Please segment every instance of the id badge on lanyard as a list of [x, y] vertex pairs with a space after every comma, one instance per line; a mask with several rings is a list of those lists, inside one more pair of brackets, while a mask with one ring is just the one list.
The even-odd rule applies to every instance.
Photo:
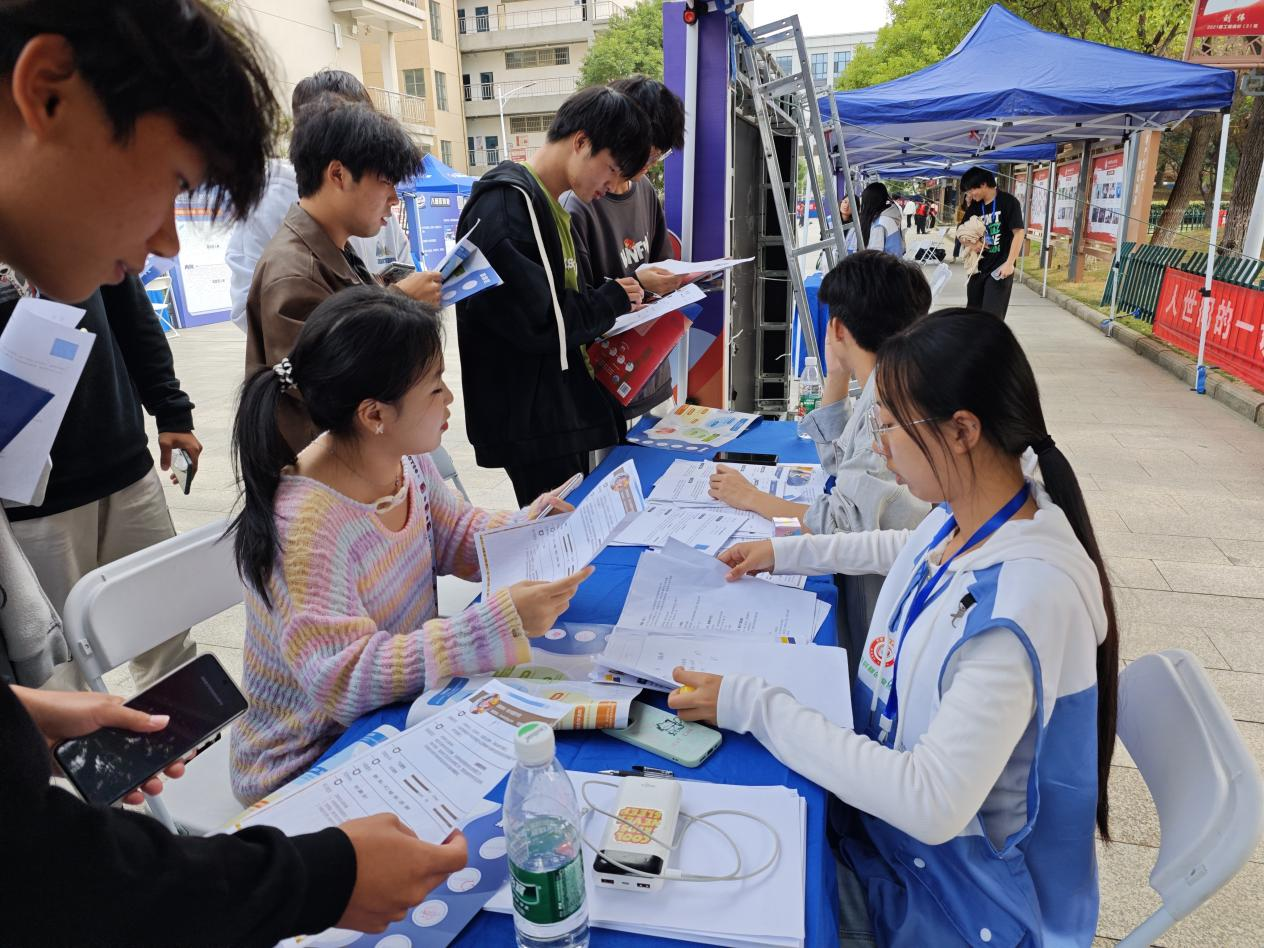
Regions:
[[988, 538], [1024, 506], [1030, 495], [1030, 486], [1025, 482], [1015, 496], [990, 518], [950, 557], [945, 560], [931, 577], [926, 557], [957, 528], [955, 517], [950, 516], [917, 559], [917, 567], [888, 624], [889, 634], [894, 637], [899, 629], [891, 672], [890, 684], [883, 714], [879, 718], [879, 742], [885, 745], [894, 742], [895, 723], [898, 719], [898, 669], [900, 657], [910, 629], [920, 616], [950, 586], [951, 578], [946, 576], [949, 565], [964, 551], [972, 548]]

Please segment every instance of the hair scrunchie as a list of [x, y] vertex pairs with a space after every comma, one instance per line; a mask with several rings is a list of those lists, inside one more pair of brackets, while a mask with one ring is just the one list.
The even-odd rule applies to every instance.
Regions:
[[272, 367], [273, 372], [278, 378], [282, 392], [286, 391], [294, 385], [292, 364], [288, 357], [284, 357], [281, 361]]
[[1037, 456], [1043, 455], [1054, 449], [1056, 446], [1054, 439], [1047, 434], [1045, 436], [1035, 441], [1031, 444], [1031, 448]]

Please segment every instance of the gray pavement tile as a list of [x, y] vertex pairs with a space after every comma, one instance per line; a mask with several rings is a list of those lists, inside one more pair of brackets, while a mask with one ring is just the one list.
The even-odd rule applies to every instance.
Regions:
[[1172, 590], [1222, 596], [1264, 599], [1264, 568], [1259, 567], [1170, 562], [1158, 560], [1153, 564]]
[[1171, 588], [1152, 560], [1146, 559], [1106, 556], [1106, 564], [1112, 585], [1120, 587], [1167, 590]]
[[[1123, 557], [1142, 558], [1175, 562], [1190, 562], [1228, 565], [1229, 559], [1217, 544], [1210, 539], [1195, 537], [1184, 537], [1115, 531], [1107, 533], [1100, 531], [1099, 544], [1104, 555], [1111, 557]], [[1097, 517], [1093, 516], [1094, 524], [1097, 527]]]
[[195, 626], [193, 630], [194, 639], [201, 645], [212, 645], [238, 649], [243, 649], [246, 621], [244, 604], [240, 604]]
[[[1210, 639], [1223, 656], [1231, 669], [1235, 671], [1264, 674], [1264, 627], [1256, 631], [1224, 631], [1212, 630], [1208, 632]], [[1264, 688], [1264, 680], [1260, 680], [1259, 687]]]
[[1234, 565], [1245, 566], [1264, 567], [1264, 541], [1222, 539], [1214, 541], [1216, 545]]
[[1187, 593], [1122, 588], [1115, 591], [1118, 609], [1129, 620], [1205, 629], [1212, 628], [1253, 631], [1264, 627], [1264, 601], [1242, 598], [1210, 596]]
[[1260, 523], [1252, 518], [1234, 515], [1227, 513], [1188, 513], [1182, 509], [1164, 513], [1141, 510], [1132, 510], [1121, 513], [1121, 517], [1130, 530], [1136, 533], [1191, 537], [1202, 537], [1236, 539], [1254, 539], [1260, 535]]
[[1264, 675], [1245, 672], [1208, 668], [1206, 672], [1214, 687], [1236, 721], [1264, 724]]
[[1120, 656], [1130, 661], [1153, 652], [1176, 648], [1184, 649], [1192, 653], [1204, 668], [1234, 669], [1229, 660], [1216, 646], [1214, 636], [1207, 631], [1189, 626], [1178, 626], [1148, 621], [1140, 621], [1129, 615], [1120, 615], [1119, 622]]

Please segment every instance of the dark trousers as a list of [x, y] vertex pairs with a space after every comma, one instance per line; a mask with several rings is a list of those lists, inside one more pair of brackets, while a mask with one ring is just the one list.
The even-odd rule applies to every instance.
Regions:
[[517, 502], [520, 507], [525, 507], [542, 494], [558, 487], [576, 473], [589, 474], [588, 455], [586, 452], [520, 464], [506, 464], [505, 469], [513, 485]]
[[916, 233], [921, 234], [926, 233], [926, 227], [927, 219], [925, 215], [915, 215], [914, 219], [916, 228]]
[[1005, 319], [1012, 289], [1013, 275], [1001, 280], [993, 279], [990, 273], [979, 272], [971, 276], [967, 283], [967, 305], [972, 308], [983, 310], [1003, 320]]

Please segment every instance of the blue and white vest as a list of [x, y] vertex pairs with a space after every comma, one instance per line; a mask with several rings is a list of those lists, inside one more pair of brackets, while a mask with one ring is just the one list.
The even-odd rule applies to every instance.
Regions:
[[[957, 837], [941, 845], [928, 845], [868, 814], [859, 815], [868, 837], [844, 836], [839, 853], [866, 886], [869, 913], [879, 944], [894, 946], [1082, 946], [1092, 942], [1099, 908], [1094, 836], [1097, 789], [1095, 641], [1076, 584], [1054, 566], [1026, 557], [1004, 560], [1005, 541], [1000, 530], [993, 540], [966, 557], [945, 591], [911, 627], [899, 663], [899, 714], [893, 742], [897, 750], [914, 746], [937, 710], [945, 675], [957, 650], [974, 636], [996, 628], [1008, 629], [1023, 645], [1032, 665], [1037, 710], [1025, 741], [1034, 735], [1034, 755], [1026, 778], [1026, 821], [996, 849], [977, 815]], [[947, 517], [943, 507], [932, 512], [914, 533], [894, 565], [879, 600], [853, 692], [855, 729], [879, 741], [879, 719], [885, 711], [895, 650], [888, 619], [919, 564], [920, 554]], [[1060, 510], [1038, 489], [1037, 502], [1062, 533], [1071, 530]], [[975, 562], [994, 542], [1002, 556], [998, 562]], [[1008, 768], [1026, 766], [1012, 759]]]

